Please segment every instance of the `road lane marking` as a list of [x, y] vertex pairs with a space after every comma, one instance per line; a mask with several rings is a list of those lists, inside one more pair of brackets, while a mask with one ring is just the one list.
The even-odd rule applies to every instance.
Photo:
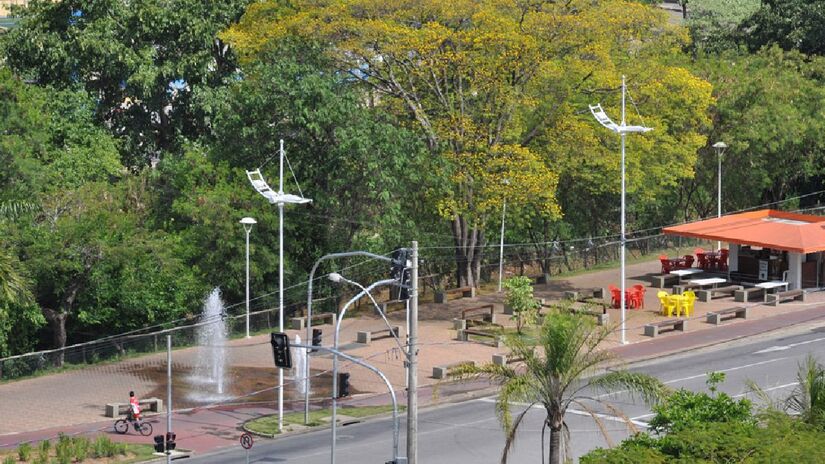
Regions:
[[784, 351], [794, 347], [800, 346], [825, 340], [825, 337], [823, 337], [814, 339], [790, 344], [786, 345], [775, 345], [768, 348], [757, 351], [752, 354], [760, 354], [773, 352], [780, 351]]
[[[570, 408], [566, 412], [575, 415], [590, 417], [595, 415], [601, 419], [626, 424], [627, 420], [621, 417], [600, 413], [592, 414], [586, 411]], [[648, 426], [647, 422], [633, 420], [632, 418], [629, 418], [634, 425], [647, 428]], [[510, 402], [511, 405], [524, 406], [531, 406], [530, 404], [521, 402]], [[495, 403], [496, 401], [491, 399], [483, 398], [478, 401]], [[544, 406], [540, 404], [533, 404], [532, 408], [544, 409]]]
[[[763, 392], [767, 392], [786, 388], [799, 385], [799, 382], [792, 382], [790, 383], [776, 386], [764, 389], [762, 389]], [[752, 393], [752, 390], [744, 393], [733, 395], [732, 398], [738, 398], [746, 396]]]

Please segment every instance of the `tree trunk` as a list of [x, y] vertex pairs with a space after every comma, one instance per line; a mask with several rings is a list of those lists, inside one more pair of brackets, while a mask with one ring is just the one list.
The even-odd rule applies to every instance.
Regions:
[[482, 234], [476, 226], [470, 227], [467, 223], [466, 218], [459, 215], [454, 218], [451, 225], [454, 240], [456, 264], [457, 264], [456, 275], [458, 286], [462, 287], [466, 286], [473, 287], [477, 286], [478, 275], [480, 270], [480, 262], [481, 256], [478, 252], [478, 245], [481, 239]]
[[562, 459], [561, 438], [562, 430], [550, 427], [550, 436], [549, 453], [548, 460], [549, 464], [562, 464]]
[[55, 367], [59, 368], [63, 366], [64, 358], [64, 351], [61, 349], [65, 347], [67, 339], [66, 328], [66, 321], [68, 317], [68, 313], [56, 311], [48, 308], [43, 308], [42, 311], [52, 330], [54, 344], [55, 348], [59, 350], [54, 359], [54, 363]]

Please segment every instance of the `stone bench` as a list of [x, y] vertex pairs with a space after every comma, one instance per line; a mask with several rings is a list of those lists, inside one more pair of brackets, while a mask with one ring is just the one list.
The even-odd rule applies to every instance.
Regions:
[[734, 295], [736, 291], [744, 290], [741, 285], [730, 285], [728, 286], [715, 288], [704, 290], [697, 290], [696, 292], [697, 300], [705, 302], [710, 302], [714, 296], [718, 295], [729, 296]]
[[494, 304], [487, 304], [461, 310], [461, 319], [466, 321], [473, 320], [480, 317], [481, 321], [495, 324], [495, 319]]
[[468, 365], [475, 366], [475, 361], [461, 361], [445, 365], [434, 366], [432, 376], [435, 379], [446, 379], [449, 375], [450, 371], [457, 367]]
[[593, 289], [576, 290], [563, 292], [563, 298], [575, 301], [581, 301], [589, 299], [604, 299], [606, 294], [604, 288], [591, 288]]
[[373, 340], [391, 337], [399, 337], [400, 331], [400, 326], [394, 326], [390, 329], [388, 328], [370, 331], [361, 331], [357, 332], [357, 343], [369, 344]]
[[[109, 403], [105, 405], [105, 416], [112, 418], [126, 414], [128, 412], [130, 405], [127, 401], [124, 403]], [[142, 412], [149, 411], [159, 413], [163, 411], [163, 400], [156, 398], [145, 398], [138, 401]]]
[[655, 288], [665, 288], [669, 286], [669, 284], [678, 284], [680, 281], [680, 277], [676, 275], [670, 274], [664, 274], [662, 275], [657, 275], [651, 276], [651, 286]]
[[379, 304], [381, 308], [384, 313], [385, 314], [389, 313], [390, 307], [392, 305], [402, 304], [403, 306], [397, 309], [405, 309], [406, 307], [406, 302], [409, 300], [390, 300], [380, 303]]
[[602, 311], [596, 311], [585, 308], [580, 308], [558, 304], [545, 304], [541, 307], [562, 311], [566, 311], [571, 313], [595, 317], [598, 325], [602, 326], [609, 323], [609, 315], [606, 309], [607, 305], [603, 306]]
[[457, 341], [471, 341], [471, 336], [486, 338], [491, 340], [480, 342], [481, 343], [498, 348], [502, 347], [503, 345], [502, 337], [498, 334], [494, 334], [478, 330], [468, 329], [457, 330]]
[[739, 302], [746, 302], [750, 301], [750, 296], [757, 296], [764, 297], [765, 293], [765, 289], [761, 287], [748, 287], [734, 292], [734, 301]]
[[463, 298], [474, 298], [476, 295], [476, 288], [468, 286], [466, 287], [458, 287], [456, 288], [438, 291], [435, 292], [434, 301], [436, 303], [447, 303], [449, 294], [460, 293]]
[[[503, 314], [506, 315], [514, 315], [514, 312], [510, 306], [504, 303], [503, 308]], [[535, 298], [535, 301], [541, 306], [545, 305], [545, 298]]]
[[647, 324], [644, 328], [644, 335], [647, 336], [654, 337], [658, 336], [662, 328], [669, 328], [669, 330], [680, 331], [687, 331], [687, 319], [674, 319], [670, 320]]
[[732, 315], [734, 319], [739, 318], [747, 319], [749, 315], [749, 307], [735, 307], [707, 313], [707, 323], [716, 325], [720, 325], [724, 316], [725, 317]]
[[682, 283], [674, 286], [672, 290], [672, 294], [676, 295], [681, 294], [685, 291], [691, 289], [700, 289], [701, 287], [700, 285], [687, 282], [688, 283]]
[[[337, 321], [337, 316], [335, 313], [328, 312], [324, 313], [318, 313], [312, 315], [312, 321], [314, 326], [316, 320], [327, 321], [330, 325], [335, 326]], [[290, 327], [294, 330], [301, 330], [305, 329], [306, 325], [306, 317], [294, 317], [290, 319]]]
[[777, 306], [780, 302], [796, 300], [799, 300], [804, 302], [806, 298], [806, 294], [803, 290], [799, 289], [790, 290], [773, 294], [766, 294], [766, 305]]

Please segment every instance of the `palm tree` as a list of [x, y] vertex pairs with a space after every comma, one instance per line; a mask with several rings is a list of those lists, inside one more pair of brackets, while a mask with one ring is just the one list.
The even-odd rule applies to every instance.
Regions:
[[15, 260], [10, 252], [0, 247], [0, 303], [17, 304], [25, 304], [31, 300], [31, 295], [28, 288], [28, 284], [25, 278], [18, 270], [15, 264]]
[[825, 429], [825, 367], [817, 362], [813, 356], [809, 354], [799, 365], [797, 375], [797, 384], [788, 397], [781, 400], [772, 399], [768, 394], [752, 381], [748, 382], [750, 389], [764, 404], [765, 409], [769, 412], [774, 411], [782, 411], [796, 416], [804, 422]]
[[[549, 464], [559, 464], [562, 460], [562, 449], [567, 449], [566, 443], [569, 439], [569, 431], [565, 419], [566, 411], [574, 406], [588, 412], [597, 424], [608, 443], [612, 444], [601, 416], [593, 407], [599, 405], [612, 414], [623, 419], [632, 432], [636, 431], [631, 421], [617, 408], [595, 395], [588, 396], [586, 392], [623, 390], [639, 397], [649, 404], [656, 402], [668, 392], [666, 386], [653, 376], [616, 369], [603, 373], [598, 372], [607, 362], [615, 360], [615, 355], [599, 346], [608, 338], [612, 330], [607, 327], [597, 327], [590, 316], [554, 311], [546, 316], [539, 330], [536, 346], [525, 343], [522, 338], [508, 337], [505, 342], [517, 359], [524, 359], [519, 367], [488, 364], [480, 366], [462, 366], [455, 369], [451, 375], [463, 379], [485, 376], [501, 384], [496, 406], [497, 413], [506, 437], [501, 463], [505, 464], [520, 425], [530, 408], [537, 405], [543, 405], [546, 415], [542, 429], [542, 457], [545, 433], [549, 428]], [[517, 402], [526, 403], [530, 406], [513, 419], [510, 406]], [[544, 352], [543, 357], [537, 351]]]

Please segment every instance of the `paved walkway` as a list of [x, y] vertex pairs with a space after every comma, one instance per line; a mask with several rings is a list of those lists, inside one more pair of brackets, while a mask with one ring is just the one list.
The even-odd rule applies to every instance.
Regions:
[[[0, 447], [13, 446], [20, 442], [52, 437], [59, 433], [98, 433], [110, 430], [112, 419], [103, 418], [104, 403], [124, 400], [127, 391], [134, 389], [140, 397], [157, 396], [165, 399], [165, 354], [156, 354], [117, 363], [102, 365], [0, 385]], [[273, 413], [275, 371], [267, 335], [233, 341], [227, 344], [230, 368], [227, 398], [214, 400], [220, 407], [201, 407], [208, 403], [192, 400], [204, 387], [190, 385], [186, 377], [196, 363], [197, 348], [177, 350], [173, 353], [175, 408], [199, 406], [189, 411], [175, 413], [175, 428], [180, 446], [202, 452], [235, 444], [239, 433], [239, 424], [250, 418]], [[606, 346], [628, 361], [650, 358], [758, 334], [798, 324], [825, 322], [825, 295], [813, 294], [807, 303], [789, 303], [774, 308], [755, 304], [749, 321], [735, 320], [718, 327], [703, 323], [706, 312], [735, 305], [730, 298], [696, 304], [696, 313], [689, 332], [668, 334], [652, 339], [642, 336], [642, 327], [648, 322], [661, 319], [654, 290], [648, 287], [645, 309], [627, 311], [627, 345], [620, 345], [617, 331]], [[424, 295], [420, 312], [420, 403], [424, 405], [452, 399], [488, 386], [485, 382], [459, 385], [439, 384], [431, 375], [433, 366], [468, 360], [485, 363], [500, 349], [474, 343], [456, 342], [451, 320], [467, 307], [490, 303], [501, 313], [501, 295], [482, 290], [478, 298], [454, 300], [445, 305], [426, 302], [432, 295]], [[350, 354], [364, 359], [383, 371], [399, 394], [399, 400], [404, 401], [405, 376], [401, 353], [391, 338], [378, 340], [369, 345], [354, 344], [357, 331], [383, 328], [383, 321], [362, 315], [342, 322], [341, 346]], [[551, 299], [560, 297], [563, 291], [578, 288], [606, 287], [618, 281], [618, 268], [571, 277], [535, 287], [537, 296]], [[385, 386], [372, 372], [341, 362], [341, 369], [352, 373], [353, 403], [363, 404], [388, 403]], [[646, 283], [649, 274], [658, 272], [658, 261], [628, 266], [628, 284]], [[329, 375], [313, 379], [314, 398], [323, 403], [328, 396]], [[285, 406], [286, 410], [302, 410], [301, 396], [287, 389]], [[312, 361], [313, 374], [332, 368], [329, 356], [317, 356]], [[393, 323], [403, 326], [404, 311], [390, 313]], [[165, 432], [165, 419], [158, 417], [155, 433]], [[330, 342], [331, 326], [322, 326], [325, 344]], [[150, 442], [149, 438], [127, 435], [125, 440]], [[619, 310], [610, 309], [611, 321], [619, 321]], [[498, 314], [499, 321], [507, 322], [507, 316]]]

